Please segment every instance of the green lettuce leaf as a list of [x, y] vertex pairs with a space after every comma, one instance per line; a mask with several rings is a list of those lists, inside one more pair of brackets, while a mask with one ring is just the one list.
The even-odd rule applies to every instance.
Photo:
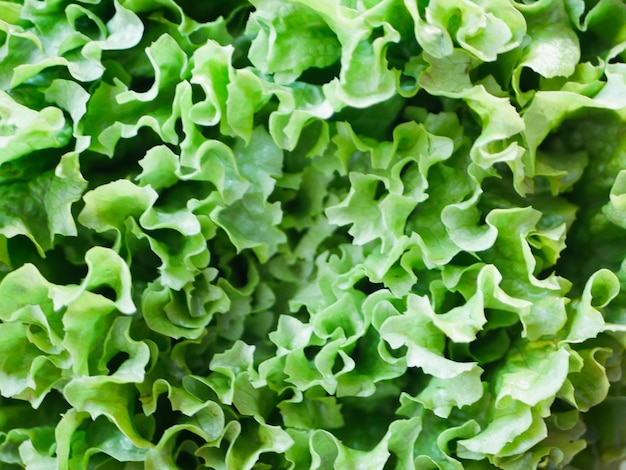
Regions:
[[536, 2], [497, 0], [238, 0], [227, 2], [156, 0], [0, 0], [0, 441], [0, 468], [117, 469], [500, 469], [507, 470], [616, 468], [624, 462], [624, 361], [626, 322], [626, 221], [626, 6], [613, 0], [543, 0]]

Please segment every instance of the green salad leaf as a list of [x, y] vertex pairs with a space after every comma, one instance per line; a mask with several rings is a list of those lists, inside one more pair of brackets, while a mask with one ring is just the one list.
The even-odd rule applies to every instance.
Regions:
[[172, 0], [0, 0], [0, 467], [10, 469], [293, 469], [502, 470], [619, 468], [626, 460], [626, 380], [624, 376], [626, 328], [626, 4], [612, 0], [236, 0], [232, 2]]

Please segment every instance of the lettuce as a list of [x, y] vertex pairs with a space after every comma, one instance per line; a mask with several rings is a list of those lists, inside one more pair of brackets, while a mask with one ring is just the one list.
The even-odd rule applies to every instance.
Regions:
[[0, 0], [0, 463], [2, 468], [295, 469], [441, 469], [615, 468], [626, 459], [624, 352], [626, 348], [626, 137], [626, 5], [610, 0], [480, 0], [261, 0], [195, 3], [184, 0]]

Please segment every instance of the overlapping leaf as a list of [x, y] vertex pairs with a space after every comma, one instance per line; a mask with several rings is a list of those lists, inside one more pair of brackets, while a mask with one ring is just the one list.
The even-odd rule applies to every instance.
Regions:
[[544, 0], [538, 2], [365, 0], [190, 2], [174, 0], [27, 0], [0, 4], [0, 463], [29, 468], [279, 468], [342, 469], [585, 468], [624, 460], [624, 434], [618, 424], [624, 409], [623, 369], [626, 273], [625, 223], [626, 7], [612, 1]]

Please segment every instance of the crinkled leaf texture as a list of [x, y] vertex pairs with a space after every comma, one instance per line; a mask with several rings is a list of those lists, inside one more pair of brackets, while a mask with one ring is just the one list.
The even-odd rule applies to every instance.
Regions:
[[0, 0], [0, 467], [36, 469], [386, 469], [409, 470], [616, 468], [626, 459], [626, 380], [623, 376], [626, 335], [626, 5], [617, 1], [549, 0], [233, 0], [228, 2], [168, 0]]

